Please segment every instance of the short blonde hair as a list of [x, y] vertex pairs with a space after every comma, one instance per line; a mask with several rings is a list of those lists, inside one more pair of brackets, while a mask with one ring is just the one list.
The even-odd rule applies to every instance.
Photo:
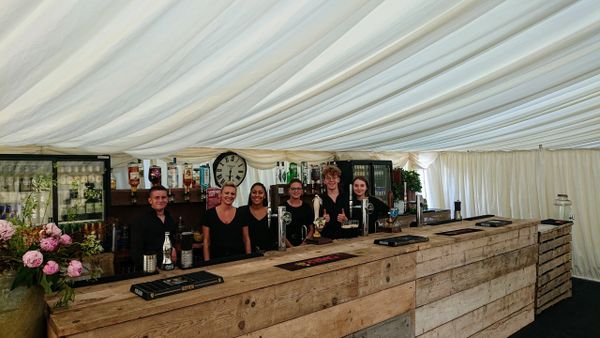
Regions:
[[336, 166], [334, 165], [327, 165], [323, 170], [322, 174], [323, 178], [329, 175], [334, 176], [340, 177], [341, 178], [342, 171]]
[[223, 191], [225, 187], [233, 187], [237, 192], [237, 185], [232, 181], [226, 181], [222, 184], [221, 191]]

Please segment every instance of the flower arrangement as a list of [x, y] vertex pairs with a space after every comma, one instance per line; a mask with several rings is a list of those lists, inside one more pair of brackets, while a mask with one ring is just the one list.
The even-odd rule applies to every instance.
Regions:
[[[56, 305], [58, 307], [67, 305], [74, 300], [73, 281], [84, 272], [84, 267], [81, 261], [84, 257], [100, 253], [103, 249], [100, 243], [93, 234], [88, 235], [81, 243], [74, 242], [70, 236], [62, 233], [62, 231], [56, 224], [52, 223], [36, 226], [31, 225], [31, 210], [35, 209], [38, 200], [32, 197], [35, 191], [27, 196], [20, 214], [8, 220], [0, 220], [0, 272], [7, 271], [16, 271], [16, 275], [11, 288], [13, 289], [21, 285], [29, 287], [36, 285], [41, 286], [47, 294], [59, 294], [59, 299]], [[91, 268], [87, 272], [92, 278], [98, 275], [99, 271], [95, 268]], [[40, 184], [37, 188], [38, 192], [47, 185]], [[38, 182], [44, 181], [41, 177]]]

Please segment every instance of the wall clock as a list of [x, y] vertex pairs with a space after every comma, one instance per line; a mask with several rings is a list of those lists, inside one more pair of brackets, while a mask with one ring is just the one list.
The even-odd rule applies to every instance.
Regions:
[[213, 172], [216, 184], [220, 187], [227, 181], [232, 181], [238, 186], [242, 183], [245, 178], [247, 171], [247, 164], [244, 158], [234, 152], [226, 152], [220, 154], [213, 163]]

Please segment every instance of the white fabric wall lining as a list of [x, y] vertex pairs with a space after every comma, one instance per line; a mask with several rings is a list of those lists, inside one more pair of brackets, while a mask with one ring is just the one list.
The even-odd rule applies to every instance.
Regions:
[[575, 217], [572, 235], [573, 273], [577, 276], [600, 281], [600, 199], [597, 194], [600, 189], [600, 150], [563, 150], [553, 151], [543, 150], [541, 151], [495, 152], [441, 152], [437, 159], [428, 169], [425, 176], [429, 205], [453, 209], [453, 201], [458, 199], [463, 202], [463, 215], [468, 216], [487, 214], [518, 218], [537, 218], [542, 219], [555, 217], [553, 203], [557, 193], [566, 193], [572, 201]]

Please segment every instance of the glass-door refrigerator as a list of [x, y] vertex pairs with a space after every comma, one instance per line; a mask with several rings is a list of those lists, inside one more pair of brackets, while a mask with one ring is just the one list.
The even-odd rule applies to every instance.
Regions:
[[[0, 154], [0, 218], [8, 218], [23, 214], [24, 208], [29, 208], [34, 205], [29, 222], [33, 225], [39, 225], [54, 221], [64, 232], [73, 234], [77, 237], [86, 235], [92, 232], [96, 233], [100, 240], [104, 241], [106, 232], [105, 221], [110, 203], [110, 157], [106, 155], [42, 155]], [[28, 202], [28, 199], [36, 202]]]
[[351, 193], [350, 186], [355, 176], [364, 176], [367, 180], [369, 184], [369, 195], [377, 197], [386, 204], [388, 191], [391, 191], [392, 185], [392, 161], [368, 160], [351, 160], [349, 161], [336, 161], [336, 165], [341, 169], [342, 175], [340, 184], [345, 191]]

